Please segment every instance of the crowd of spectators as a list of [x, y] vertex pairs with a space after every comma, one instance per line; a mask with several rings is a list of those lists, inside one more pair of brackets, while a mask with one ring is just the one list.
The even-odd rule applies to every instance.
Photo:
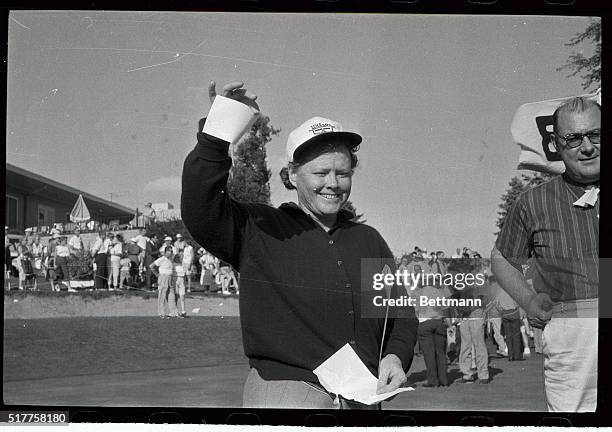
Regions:
[[[18, 279], [17, 289], [36, 289], [37, 277], [49, 282], [53, 291], [65, 290], [76, 291], [73, 286], [88, 286], [85, 281], [93, 282], [93, 289], [111, 291], [129, 289], [156, 290], [159, 283], [150, 266], [157, 259], [164, 255], [165, 248], [171, 246], [171, 260], [175, 268], [171, 278], [171, 286], [189, 292], [193, 289], [203, 291], [219, 291], [224, 295], [239, 294], [238, 280], [232, 268], [202, 248], [195, 250], [196, 244], [179, 233], [173, 237], [165, 236], [160, 242], [157, 235], [147, 236], [147, 230], [142, 228], [135, 237], [127, 239], [120, 233], [112, 231], [99, 231], [91, 244], [85, 244], [78, 227], [69, 236], [54, 229], [45, 246], [41, 241], [41, 237], [29, 229], [15, 241], [10, 240], [7, 227], [5, 227], [5, 275], [9, 281], [11, 277]], [[184, 305], [183, 296], [179, 296], [179, 303]], [[184, 315], [184, 306], [180, 309]]]
[[[419, 321], [417, 346], [415, 350], [418, 356], [423, 356], [427, 370], [427, 382], [423, 387], [450, 386], [447, 370], [451, 363], [457, 362], [462, 375], [456, 382], [486, 384], [490, 383], [489, 361], [492, 356], [505, 358], [509, 361], [521, 361], [532, 354], [530, 345], [534, 346], [535, 355], [542, 355], [542, 331], [530, 326], [524, 310], [500, 287], [490, 271], [488, 260], [483, 260], [479, 253], [467, 247], [460, 248], [449, 258], [440, 250], [429, 253], [424, 249], [416, 246], [412, 252], [401, 256], [397, 263], [399, 273], [441, 275], [439, 279], [423, 278], [414, 286], [406, 286], [407, 294], [412, 297], [471, 299], [478, 299], [472, 306], [452, 307], [421, 306], [417, 301], [416, 311]], [[484, 283], [466, 287], [448, 286], [439, 282], [444, 276], [459, 273], [481, 274]], [[529, 280], [529, 270], [526, 266], [524, 270]], [[488, 347], [494, 347], [493, 353]]]
[[[71, 268], [81, 257], [91, 264], [89, 279], [93, 278], [93, 288], [104, 290], [144, 289], [158, 291], [158, 312], [161, 318], [186, 317], [185, 294], [196, 288], [203, 291], [219, 291], [224, 295], [239, 294], [238, 278], [230, 265], [220, 260], [190, 240], [185, 239], [181, 233], [160, 239], [154, 234], [149, 237], [146, 228], [140, 229], [138, 235], [126, 240], [121, 233], [100, 231], [91, 246], [84, 244], [78, 228], [69, 236], [53, 232], [47, 245], [43, 246], [40, 236], [29, 231], [16, 243], [10, 242], [5, 228], [5, 275], [18, 278], [18, 289], [36, 288], [36, 275], [50, 281], [53, 290], [60, 290], [64, 284], [72, 291], [71, 279], [78, 279], [80, 275]], [[506, 358], [510, 361], [521, 361], [531, 354], [530, 343], [532, 338], [536, 355], [542, 353], [541, 330], [530, 327], [524, 312], [508, 294], [500, 288], [488, 268], [488, 262], [469, 247], [457, 248], [456, 253], [448, 257], [443, 250], [429, 252], [416, 245], [413, 251], [402, 255], [397, 262], [399, 272], [447, 275], [459, 271], [484, 274], [486, 282], [483, 286], [464, 289], [421, 282], [408, 293], [413, 296], [481, 299], [479, 306], [455, 308], [416, 307], [419, 320], [417, 355], [423, 355], [427, 368], [427, 387], [450, 385], [447, 374], [448, 365], [457, 362], [463, 376], [457, 381], [461, 383], [475, 382], [485, 384], [490, 381], [488, 366], [490, 356], [485, 341], [488, 336], [496, 347], [495, 355]]]

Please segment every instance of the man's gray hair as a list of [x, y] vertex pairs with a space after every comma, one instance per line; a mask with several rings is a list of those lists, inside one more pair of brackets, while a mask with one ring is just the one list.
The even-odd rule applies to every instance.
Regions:
[[559, 113], [564, 112], [582, 112], [586, 111], [592, 107], [597, 107], [601, 112], [601, 105], [592, 99], [588, 99], [584, 97], [574, 97], [561, 104], [555, 111], [553, 115], [553, 127], [556, 132], [558, 129], [558, 119]]

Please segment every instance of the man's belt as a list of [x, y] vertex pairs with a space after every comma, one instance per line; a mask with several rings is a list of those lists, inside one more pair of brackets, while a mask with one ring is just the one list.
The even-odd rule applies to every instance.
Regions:
[[597, 317], [598, 305], [598, 298], [594, 298], [592, 299], [580, 299], [571, 301], [561, 302], [555, 303], [552, 309], [552, 315], [563, 315], [569, 313], [576, 313], [592, 311], [592, 317]]

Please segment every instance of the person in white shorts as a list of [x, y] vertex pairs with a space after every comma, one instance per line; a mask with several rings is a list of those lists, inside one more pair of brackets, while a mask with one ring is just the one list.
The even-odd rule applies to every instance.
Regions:
[[185, 244], [182, 255], [182, 264], [187, 282], [187, 292], [191, 292], [191, 279], [192, 267], [194, 259], [194, 249], [190, 241], [186, 241]]
[[173, 279], [175, 279], [175, 290], [178, 297], [177, 301], [178, 311], [178, 318], [184, 318], [187, 316], [185, 310], [185, 277], [186, 273], [184, 265], [184, 257], [180, 253], [174, 256], [173, 265]]

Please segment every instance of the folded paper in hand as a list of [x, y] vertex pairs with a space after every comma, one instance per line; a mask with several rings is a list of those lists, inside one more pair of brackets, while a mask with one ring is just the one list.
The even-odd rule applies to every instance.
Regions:
[[203, 132], [233, 144], [237, 142], [246, 132], [248, 132], [259, 114], [258, 110], [245, 104], [223, 96], [217, 95], [214, 100], [204, 125]]
[[367, 368], [349, 344], [345, 345], [313, 371], [318, 378], [322, 386], [330, 393], [342, 396], [346, 399], [356, 401], [367, 405], [371, 405], [380, 402], [393, 396], [401, 392], [415, 390], [411, 387], [399, 388], [391, 392], [380, 394], [376, 394], [378, 380]]

